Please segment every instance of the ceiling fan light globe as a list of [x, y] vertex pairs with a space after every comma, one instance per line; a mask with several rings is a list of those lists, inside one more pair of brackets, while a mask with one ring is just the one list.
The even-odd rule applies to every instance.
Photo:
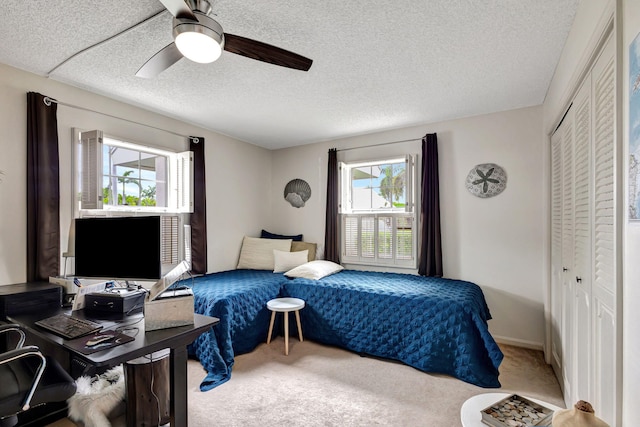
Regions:
[[222, 50], [220, 42], [209, 35], [198, 32], [180, 32], [175, 38], [175, 44], [184, 57], [198, 63], [210, 63], [215, 61], [221, 56]]
[[181, 18], [174, 18], [173, 35], [176, 46], [183, 56], [195, 62], [202, 63], [209, 63], [218, 59], [222, 52], [224, 45], [224, 33], [222, 28], [219, 23], [210, 17], [195, 9], [194, 11], [197, 21]]

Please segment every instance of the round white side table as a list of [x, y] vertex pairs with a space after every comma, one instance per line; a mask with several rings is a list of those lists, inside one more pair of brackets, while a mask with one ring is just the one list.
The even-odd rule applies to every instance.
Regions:
[[299, 341], [303, 341], [302, 331], [299, 312], [305, 305], [305, 301], [298, 298], [276, 298], [267, 302], [267, 308], [272, 311], [268, 333], [267, 344], [270, 344], [274, 321], [277, 312], [284, 312], [284, 327], [285, 349], [285, 355], [288, 355], [289, 343], [289, 326], [288, 313], [292, 311], [295, 313], [299, 337]]
[[[464, 427], [488, 427], [482, 421], [481, 412], [482, 410], [514, 393], [483, 393], [470, 398], [461, 406], [461, 422]], [[521, 395], [521, 396], [555, 411], [556, 410], [563, 409], [549, 403], [536, 399]]]

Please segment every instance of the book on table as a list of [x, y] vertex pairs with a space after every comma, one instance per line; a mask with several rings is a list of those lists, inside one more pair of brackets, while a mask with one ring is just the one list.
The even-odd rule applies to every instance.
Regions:
[[526, 427], [531, 426], [542, 427], [551, 425], [553, 410], [519, 395], [513, 394], [489, 406], [481, 411], [482, 418], [482, 422], [487, 425], [494, 427]]

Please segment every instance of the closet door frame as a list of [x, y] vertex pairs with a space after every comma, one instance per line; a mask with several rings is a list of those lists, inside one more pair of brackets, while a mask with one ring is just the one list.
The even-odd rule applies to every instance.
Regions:
[[[576, 220], [590, 223], [590, 233], [575, 237], [583, 240], [578, 242], [565, 238], [562, 243], [572, 245], [572, 272], [558, 273], [557, 222], [558, 170], [556, 171], [558, 137], [552, 131], [549, 136], [550, 182], [549, 285], [545, 312], [548, 320], [545, 353], [546, 361], [552, 365], [563, 390], [566, 405], [572, 406], [576, 399], [588, 398], [607, 423], [617, 425], [621, 419], [622, 377], [622, 268], [624, 212], [621, 105], [622, 76], [621, 65], [622, 51], [615, 7], [613, 5], [608, 20], [603, 17], [600, 36], [591, 40], [591, 55], [582, 61], [583, 66], [578, 68], [566, 97], [566, 114], [573, 113], [579, 122], [579, 93], [589, 85], [591, 103], [590, 108], [589, 188], [576, 191], [589, 195], [588, 217], [579, 217], [584, 211], [579, 202], [575, 208], [570, 227], [576, 227]], [[598, 101], [598, 82], [603, 72], [608, 72], [613, 98]], [[562, 306], [569, 302], [563, 296], [573, 295], [572, 307], [563, 307], [564, 317], [557, 319], [557, 285], [563, 288]], [[604, 156], [608, 156], [607, 173], [611, 178], [608, 189], [603, 192], [603, 150], [610, 150]], [[558, 337], [554, 335], [559, 327], [569, 335], [559, 339], [571, 349], [558, 355], [557, 348]], [[605, 132], [607, 142], [598, 143], [598, 132], [603, 132], [598, 120], [610, 121]], [[558, 132], [567, 119], [564, 115], [553, 130]], [[576, 192], [572, 192], [570, 203], [576, 204]], [[579, 171], [575, 177], [572, 170], [571, 179], [581, 179]], [[570, 252], [564, 248], [560, 251], [567, 257]], [[567, 273], [571, 273], [573, 282], [567, 279]], [[564, 177], [569, 175], [564, 170], [559, 172]], [[583, 378], [586, 371], [588, 379]], [[569, 162], [562, 160], [563, 165]]]

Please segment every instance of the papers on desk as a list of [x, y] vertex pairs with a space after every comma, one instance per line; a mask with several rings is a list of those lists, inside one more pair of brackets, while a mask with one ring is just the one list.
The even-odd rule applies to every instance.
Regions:
[[166, 274], [152, 286], [148, 295], [148, 300], [152, 301], [159, 297], [166, 289], [174, 283], [178, 281], [182, 276], [184, 274], [190, 270], [190, 265], [184, 260], [171, 270], [171, 271]]

